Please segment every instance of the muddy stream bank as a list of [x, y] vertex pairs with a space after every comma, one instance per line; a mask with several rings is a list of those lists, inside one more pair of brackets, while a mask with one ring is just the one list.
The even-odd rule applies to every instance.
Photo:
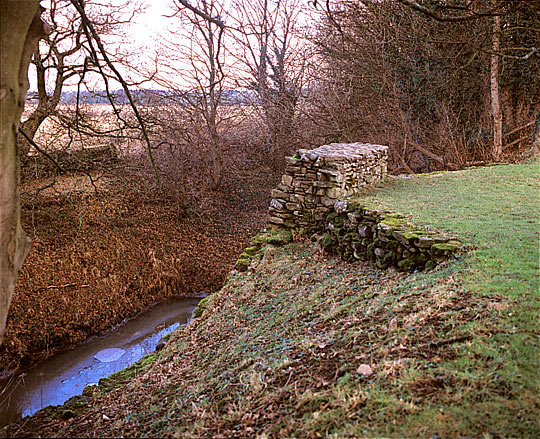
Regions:
[[7, 386], [0, 391], [0, 427], [32, 414], [46, 406], [62, 404], [72, 396], [81, 394], [85, 386], [98, 383], [99, 379], [106, 377], [135, 363], [145, 355], [154, 351], [162, 338], [190, 320], [192, 312], [201, 298], [175, 298], [159, 304], [114, 330], [101, 337], [95, 337], [66, 352], [61, 353], [37, 365], [26, 372], [12, 378]]

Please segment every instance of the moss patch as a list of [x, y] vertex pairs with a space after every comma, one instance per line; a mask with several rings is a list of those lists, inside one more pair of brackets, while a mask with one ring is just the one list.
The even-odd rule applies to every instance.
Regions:
[[140, 360], [127, 368], [121, 370], [109, 376], [109, 377], [100, 379], [97, 387], [103, 389], [109, 389], [116, 388], [135, 377], [152, 364], [156, 356], [156, 353], [150, 353], [141, 358]]
[[253, 259], [262, 255], [262, 250], [266, 245], [281, 246], [286, 244], [292, 242], [292, 234], [289, 230], [281, 229], [271, 230], [261, 232], [251, 239], [252, 246], [245, 249], [236, 262], [235, 267], [238, 271], [247, 271]]
[[192, 314], [194, 318], [200, 317], [204, 311], [208, 306], [210, 299], [213, 296], [207, 296], [199, 302], [196, 308], [194, 309]]

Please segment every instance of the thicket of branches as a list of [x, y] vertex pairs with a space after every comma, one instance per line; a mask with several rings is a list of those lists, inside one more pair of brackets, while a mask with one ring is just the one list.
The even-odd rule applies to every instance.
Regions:
[[[540, 100], [540, 12], [533, 2], [485, 1], [429, 2], [405, 0], [369, 0], [316, 2], [312, 4], [295, 0], [237, 0], [229, 5], [218, 0], [173, 1], [163, 13], [170, 15], [170, 34], [159, 46], [155, 71], [142, 73], [127, 56], [111, 49], [110, 60], [133, 71], [140, 82], [126, 82], [132, 89], [151, 79], [168, 91], [141, 102], [143, 119], [129, 115], [129, 107], [118, 102], [114, 110], [118, 121], [105, 127], [98, 124], [107, 118], [79, 104], [58, 109], [62, 89], [69, 80], [84, 88], [91, 72], [105, 73], [105, 77], [115, 77], [102, 56], [94, 56], [77, 11], [70, 0], [53, 0], [47, 16], [54, 32], [34, 55], [38, 85], [38, 104], [22, 127], [32, 138], [45, 118], [54, 118], [57, 135], [43, 140], [70, 148], [76, 135], [80, 142], [116, 149], [122, 144], [130, 145], [145, 133], [148, 153], [155, 152], [162, 176], [175, 174], [177, 185], [205, 190], [219, 187], [223, 173], [234, 170], [234, 159], [244, 159], [248, 155], [272, 164], [279, 170], [285, 156], [296, 149], [335, 141], [380, 143], [391, 145], [390, 170], [414, 172], [445, 168], [455, 169], [477, 161], [501, 160], [502, 143], [509, 151], [531, 143]], [[89, 2], [84, 3], [96, 31], [103, 35], [116, 33], [133, 17], [125, 14], [126, 5], [105, 17]], [[242, 90], [244, 102], [231, 105], [229, 91]], [[52, 92], [46, 93], [46, 82], [54, 84]], [[28, 143], [22, 137], [23, 152], [28, 151]]]
[[[313, 39], [318, 49], [319, 64], [317, 86], [309, 92], [322, 141], [338, 140], [349, 141], [362, 139], [391, 145], [392, 167], [424, 172], [433, 168], [462, 166], [469, 162], [491, 159], [493, 122], [490, 91], [490, 57], [497, 56], [499, 63], [499, 87], [501, 96], [503, 131], [508, 134], [533, 120], [540, 101], [540, 57], [533, 51], [539, 46], [540, 34], [538, 10], [523, 2], [476, 3], [477, 9], [491, 12], [473, 19], [444, 20], [452, 15], [436, 18], [410, 7], [410, 2], [360, 0], [353, 2], [335, 2], [327, 10]], [[496, 54], [492, 50], [494, 16], [501, 19], [500, 49]], [[470, 2], [454, 2], [455, 10], [461, 5], [464, 11]], [[438, 8], [426, 12], [447, 13], [444, 9]], [[530, 129], [523, 140], [530, 141]], [[424, 3], [431, 6], [437, 2]]]

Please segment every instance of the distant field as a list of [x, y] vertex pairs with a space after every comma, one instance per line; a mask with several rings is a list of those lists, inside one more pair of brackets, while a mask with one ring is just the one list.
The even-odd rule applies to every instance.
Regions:
[[[82, 104], [79, 109], [85, 123], [75, 124], [76, 114], [76, 104], [64, 104], [57, 106], [57, 115], [47, 118], [40, 127], [34, 140], [49, 151], [65, 150], [67, 148], [74, 150], [94, 146], [113, 145], [120, 153], [127, 154], [140, 153], [146, 150], [136, 119], [130, 106], [125, 104], [117, 106], [122, 118], [129, 122], [131, 128], [118, 131], [123, 125], [114, 112], [112, 106], [105, 104]], [[157, 143], [167, 140], [173, 144], [181, 144], [187, 140], [180, 135], [185, 131], [195, 130], [193, 119], [182, 106], [172, 105], [138, 106], [139, 111], [146, 121], [151, 141]], [[220, 130], [225, 138], [229, 138], [233, 133], [237, 136], [253, 136], [254, 125], [258, 119], [259, 107], [247, 105], [229, 105], [220, 107], [220, 116], [224, 121], [220, 126]], [[22, 118], [23, 122], [35, 108], [37, 104], [29, 103], [25, 107]], [[72, 126], [71, 131], [67, 129], [66, 122]], [[201, 113], [195, 109], [194, 114]], [[35, 154], [35, 150], [30, 153]]]

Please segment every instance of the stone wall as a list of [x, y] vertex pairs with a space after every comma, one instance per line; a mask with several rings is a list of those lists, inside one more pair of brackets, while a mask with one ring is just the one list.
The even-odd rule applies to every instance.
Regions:
[[[431, 230], [426, 230], [408, 223], [403, 215], [359, 202], [344, 199], [359, 191], [362, 186], [374, 183], [387, 174], [387, 146], [354, 143], [326, 145], [313, 150], [299, 150], [294, 156], [287, 159], [287, 166], [280, 185], [272, 193], [268, 221], [270, 229], [303, 233], [317, 240], [326, 251], [339, 254], [346, 260], [371, 260], [380, 268], [395, 267], [400, 270], [409, 271], [432, 267], [460, 250], [462, 244], [450, 236]], [[244, 263], [243, 268], [247, 267], [252, 256], [247, 251]], [[255, 247], [247, 250], [259, 250]]]
[[268, 221], [271, 228], [287, 228], [301, 231], [312, 225], [314, 221], [323, 220], [332, 211], [337, 200], [357, 193], [362, 186], [374, 183], [386, 175], [387, 169], [387, 146], [356, 143], [345, 144], [341, 143], [334, 143], [311, 150], [300, 149], [291, 157], [287, 158], [287, 166], [280, 185], [271, 193], [272, 199], [270, 204]]
[[382, 209], [380, 207], [352, 200], [342, 200], [335, 203], [334, 212], [328, 215], [324, 221], [315, 222], [309, 232], [317, 238], [322, 248], [329, 252], [338, 254], [345, 260], [351, 261], [358, 260], [371, 260], [380, 268], [387, 268], [393, 266], [402, 271], [410, 271], [433, 268], [441, 261], [447, 259], [461, 249], [461, 242], [448, 235], [432, 230], [427, 230], [409, 223], [404, 216], [398, 213]]

